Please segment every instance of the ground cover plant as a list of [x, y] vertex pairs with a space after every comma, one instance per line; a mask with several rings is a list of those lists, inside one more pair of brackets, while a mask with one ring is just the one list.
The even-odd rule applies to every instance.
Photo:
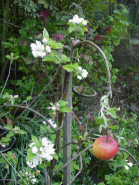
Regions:
[[[132, 44], [132, 48], [138, 49], [138, 38], [131, 38], [138, 30], [138, 22], [135, 21], [135, 12], [131, 17], [132, 9], [127, 6], [131, 3], [113, 0], [109, 1], [96, 0], [75, 2], [68, 1], [26, 0], [15, 1], [11, 4], [11, 0], [3, 1], [0, 4], [2, 8], [0, 15], [2, 22], [0, 28], [1, 34], [0, 89], [0, 170], [0, 184], [5, 185], [29, 185], [33, 184], [60, 185], [139, 185], [139, 180], [138, 151], [139, 145], [138, 110], [138, 94], [139, 74], [137, 66], [128, 66], [128, 64], [126, 69], [120, 68], [116, 62], [115, 51], [123, 43]], [[134, 2], [134, 12], [139, 6], [138, 2]]]

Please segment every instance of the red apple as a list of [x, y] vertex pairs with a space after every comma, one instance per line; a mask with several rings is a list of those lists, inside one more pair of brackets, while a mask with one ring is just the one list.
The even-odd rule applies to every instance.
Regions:
[[108, 160], [114, 158], [119, 151], [120, 149], [119, 150], [119, 145], [117, 141], [111, 136], [102, 136], [98, 138], [97, 138], [94, 143], [93, 146], [93, 152], [94, 156], [95, 156], [99, 159], [104, 160]]

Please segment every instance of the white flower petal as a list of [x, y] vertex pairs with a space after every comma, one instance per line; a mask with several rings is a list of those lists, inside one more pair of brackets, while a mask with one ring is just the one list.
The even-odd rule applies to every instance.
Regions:
[[46, 46], [45, 48], [47, 53], [51, 53], [51, 49], [50, 46]]
[[38, 152], [38, 148], [35, 146], [33, 146], [32, 149], [32, 153], [37, 153]]
[[132, 167], [133, 165], [134, 164], [130, 162], [128, 163], [127, 163], [129, 167]]
[[126, 165], [124, 166], [126, 170], [129, 170], [129, 166]]
[[45, 44], [49, 43], [47, 42], [49, 41], [45, 38], [43, 38], [42, 42]]
[[35, 58], [39, 57], [44, 58], [42, 57], [46, 56], [46, 54], [44, 46], [40, 41], [36, 41], [36, 43], [31, 43], [30, 47], [31, 46], [32, 53]]
[[69, 20], [69, 22], [76, 24], [81, 24], [85, 26], [87, 25], [88, 21], [83, 18], [81, 18], [77, 15], [74, 15], [72, 19]]

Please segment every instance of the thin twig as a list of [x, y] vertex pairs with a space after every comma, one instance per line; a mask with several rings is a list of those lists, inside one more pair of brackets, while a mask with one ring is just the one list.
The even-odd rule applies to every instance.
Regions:
[[56, 172], [63, 169], [64, 168], [68, 165], [73, 161], [75, 160], [81, 155], [92, 147], [92, 144], [90, 145], [83, 150], [77, 154], [70, 160], [66, 163], [60, 168], [55, 170], [55, 172]]
[[43, 120], [47, 122], [47, 125], [48, 123], [50, 127], [54, 129], [56, 128], [48, 121], [46, 117], [39, 112], [27, 106], [19, 105], [15, 104], [11, 105], [13, 104], [5, 104], [2, 106], [11, 107], [17, 107], [21, 108], [26, 109], [34, 113], [40, 117], [44, 119]]
[[11, 179], [0, 179], [0, 181], [15, 181], [17, 180]]
[[15, 24], [8, 21], [3, 18], [0, 18], [0, 20], [1, 20], [5, 23], [15, 27], [17, 28], [21, 28], [21, 27]]
[[70, 183], [70, 184], [67, 185], [72, 185], [76, 178], [81, 174], [83, 167], [82, 156], [80, 154], [79, 158], [80, 156], [80, 169], [79, 170]]
[[125, 152], [129, 154], [136, 163], [138, 163], [138, 161], [128, 150], [124, 148], [120, 148], [120, 150]]
[[10, 63], [8, 74], [3, 88], [0, 95], [2, 95], [5, 89], [10, 76], [11, 68], [11, 67], [13, 60], [11, 60]]
[[[34, 98], [30, 104], [28, 104], [28, 108], [29, 107], [35, 103], [36, 105], [37, 101], [44, 91], [44, 90], [50, 86], [54, 81], [59, 71], [59, 68], [58, 68], [55, 73], [53, 77], [48, 83], [46, 86], [44, 86], [37, 96], [37, 97]], [[23, 114], [25, 111], [22, 112], [22, 113]]]
[[77, 115], [76, 116], [75, 112], [72, 112], [74, 117], [78, 123], [80, 127], [82, 124], [82, 123], [79, 119]]

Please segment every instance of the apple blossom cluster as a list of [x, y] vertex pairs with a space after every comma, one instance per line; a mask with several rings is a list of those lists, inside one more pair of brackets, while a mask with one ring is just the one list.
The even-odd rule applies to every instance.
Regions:
[[59, 102], [54, 103], [56, 104], [51, 103], [51, 106], [47, 108], [53, 111], [59, 111], [60, 110], [60, 106]]
[[35, 184], [39, 182], [38, 181], [34, 174], [28, 171], [23, 170], [19, 172], [20, 176], [21, 179], [22, 178], [21, 180], [20, 178], [20, 180], [22, 183], [22, 179], [23, 179], [23, 181], [26, 181], [31, 184]]
[[77, 24], [81, 24], [85, 26], [87, 25], [88, 21], [83, 18], [81, 18], [77, 15], [74, 15], [72, 19], [69, 20], [69, 23]]
[[31, 43], [30, 47], [31, 45], [32, 54], [35, 58], [39, 57], [42, 58], [46, 56], [50, 53], [51, 53], [51, 48], [48, 44], [47, 46], [48, 40], [44, 38], [42, 41], [43, 42], [36, 40], [36, 42], [35, 43]]
[[[53, 128], [57, 128], [57, 126], [54, 120], [50, 119], [47, 119], [47, 121]], [[42, 123], [46, 125], [46, 121], [42, 121], [44, 122]]]
[[88, 75], [88, 71], [87, 70], [82, 68], [83, 67], [79, 67], [78, 69], [78, 73], [77, 78], [80, 80], [85, 79]]
[[31, 152], [34, 155], [33, 159], [29, 160], [27, 158], [27, 165], [31, 168], [33, 168], [37, 166], [42, 163], [43, 160], [51, 161], [53, 158], [53, 156], [55, 153], [54, 145], [48, 138], [44, 137], [43, 138], [39, 140], [39, 146], [37, 142], [35, 142], [37, 143], [33, 142], [29, 145]]

